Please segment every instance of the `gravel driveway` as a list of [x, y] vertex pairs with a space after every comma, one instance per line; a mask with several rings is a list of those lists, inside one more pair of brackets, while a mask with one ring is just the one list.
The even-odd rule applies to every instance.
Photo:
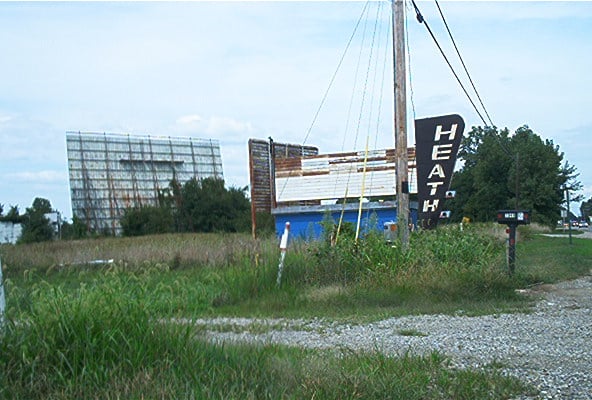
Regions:
[[399, 317], [363, 325], [351, 325], [320, 320], [254, 319], [214, 319], [193, 321], [204, 328], [208, 337], [215, 341], [241, 341], [263, 343], [274, 343], [311, 348], [344, 348], [356, 350], [376, 350], [395, 355], [407, 352], [423, 354], [436, 350], [450, 357], [454, 366], [477, 368], [494, 362], [503, 366], [506, 372], [532, 384], [541, 392], [536, 399], [592, 399], [592, 276], [552, 285], [544, 285], [525, 291], [542, 298], [530, 314], [506, 314], [475, 317], [438, 315]]

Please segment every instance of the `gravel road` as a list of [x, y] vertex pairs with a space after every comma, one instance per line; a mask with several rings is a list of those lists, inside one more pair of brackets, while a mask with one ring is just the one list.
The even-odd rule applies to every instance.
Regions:
[[256, 319], [213, 319], [193, 321], [204, 328], [208, 337], [215, 341], [232, 341], [281, 344], [311, 348], [328, 348], [379, 351], [394, 355], [408, 353], [424, 354], [435, 350], [450, 357], [454, 366], [461, 368], [479, 368], [493, 362], [504, 367], [504, 371], [534, 385], [540, 392], [536, 399], [592, 399], [592, 275], [577, 280], [551, 285], [542, 285], [524, 292], [537, 296], [540, 300], [530, 314], [506, 314], [475, 317], [435, 315], [392, 318], [368, 324], [353, 325], [320, 320]]

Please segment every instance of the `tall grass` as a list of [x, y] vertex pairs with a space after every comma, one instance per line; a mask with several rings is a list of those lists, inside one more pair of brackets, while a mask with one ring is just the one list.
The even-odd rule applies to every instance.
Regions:
[[18, 246], [0, 245], [0, 251], [7, 268], [47, 270], [88, 265], [98, 265], [91, 262], [98, 260], [111, 260], [131, 266], [140, 266], [147, 263], [163, 263], [169, 265], [172, 269], [185, 267], [234, 265], [247, 260], [257, 262], [258, 255], [269, 251], [268, 246], [274, 242], [268, 239], [255, 240], [246, 234], [162, 234], [138, 237], [102, 238], [84, 240], [44, 242]]
[[[564, 239], [542, 238], [532, 231], [526, 232], [518, 246], [516, 274], [510, 278], [506, 272], [504, 238], [498, 226], [473, 226], [461, 232], [455, 225], [431, 232], [413, 233], [409, 252], [384, 243], [380, 236], [369, 235], [357, 244], [346, 236], [336, 247], [324, 242], [294, 242], [289, 249], [283, 283], [278, 289], [276, 279], [279, 252], [274, 239], [255, 241], [244, 235], [161, 235], [148, 237], [1, 247], [7, 293], [7, 323], [0, 335], [0, 398], [47, 399], [94, 398], [269, 398], [335, 398], [508, 398], [530, 390], [495, 370], [478, 371], [452, 371], [441, 356], [391, 358], [377, 353], [327, 353], [272, 346], [245, 346], [215, 345], [207, 342], [188, 326], [161, 322], [173, 316], [238, 315], [310, 316], [375, 319], [387, 315], [444, 312], [497, 312], [525, 304], [513, 289], [541, 281], [550, 282], [589, 273], [592, 261], [592, 242], [576, 238], [572, 247]], [[114, 258], [114, 264], [94, 265], [86, 261]]]
[[386, 398], [422, 399], [428, 398], [504, 398], [528, 391], [524, 385], [495, 371], [455, 371], [448, 368], [445, 359], [436, 354], [426, 357], [391, 358], [377, 353], [340, 353], [307, 351], [279, 346], [247, 346], [212, 344], [201, 339], [189, 326], [159, 321], [151, 316], [150, 307], [145, 303], [148, 277], [115, 270], [107, 273], [109, 279], [88, 287], [83, 286], [74, 291], [65, 290], [59, 285], [47, 290], [37, 290], [32, 295], [32, 306], [16, 320], [11, 319], [0, 336], [0, 398], [39, 399], [103, 399], [107, 398], [150, 399], [172, 398], [181, 399], [282, 399], [321, 398], [325, 399]]
[[[279, 249], [275, 239], [254, 240], [244, 235], [159, 235], [140, 238], [105, 239], [76, 242], [1, 247], [7, 282], [8, 315], [13, 315], [16, 309], [25, 310], [33, 304], [35, 292], [49, 290], [56, 285], [62, 285], [64, 291], [75, 291], [84, 286], [90, 287], [110, 280], [113, 270], [128, 274], [131, 280], [141, 279], [146, 288], [140, 295], [151, 315], [162, 317], [191, 317], [207, 315], [308, 316], [381, 318], [386, 315], [429, 313], [454, 313], [460, 310], [473, 314], [492, 313], [524, 309], [529, 303], [514, 290], [536, 283], [570, 278], [589, 272], [592, 254], [591, 242], [582, 241], [569, 248], [559, 245], [560, 239], [539, 237], [531, 227], [518, 244], [516, 274], [511, 278], [507, 273], [503, 227], [496, 225], [471, 225], [462, 231], [455, 225], [412, 234], [409, 250], [404, 252], [399, 246], [387, 245], [380, 235], [370, 234], [356, 244], [352, 238], [345, 236], [334, 246], [327, 241], [311, 242], [296, 241], [290, 244], [281, 287], [276, 286]], [[114, 264], [92, 266], [80, 260], [115, 258]]]

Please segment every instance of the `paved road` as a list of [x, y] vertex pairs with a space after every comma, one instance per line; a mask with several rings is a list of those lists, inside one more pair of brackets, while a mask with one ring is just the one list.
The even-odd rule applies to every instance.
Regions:
[[[583, 233], [572, 234], [573, 239], [574, 238], [581, 238], [592, 239], [592, 231], [586, 230], [587, 231], [583, 231]], [[544, 236], [553, 237], [568, 237], [570, 233], [566, 232], [565, 234], [544, 234]], [[574, 230], [574, 233], [579, 231]]]

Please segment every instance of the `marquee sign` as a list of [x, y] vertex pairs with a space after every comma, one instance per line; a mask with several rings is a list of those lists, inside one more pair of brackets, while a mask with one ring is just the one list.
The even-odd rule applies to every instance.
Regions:
[[439, 219], [449, 217], [449, 212], [441, 211], [442, 204], [445, 198], [451, 197], [449, 187], [458, 151], [465, 126], [462, 118], [457, 114], [415, 120], [416, 152], [418, 195], [419, 206], [418, 211], [418, 224], [423, 228], [432, 228], [436, 226]]

